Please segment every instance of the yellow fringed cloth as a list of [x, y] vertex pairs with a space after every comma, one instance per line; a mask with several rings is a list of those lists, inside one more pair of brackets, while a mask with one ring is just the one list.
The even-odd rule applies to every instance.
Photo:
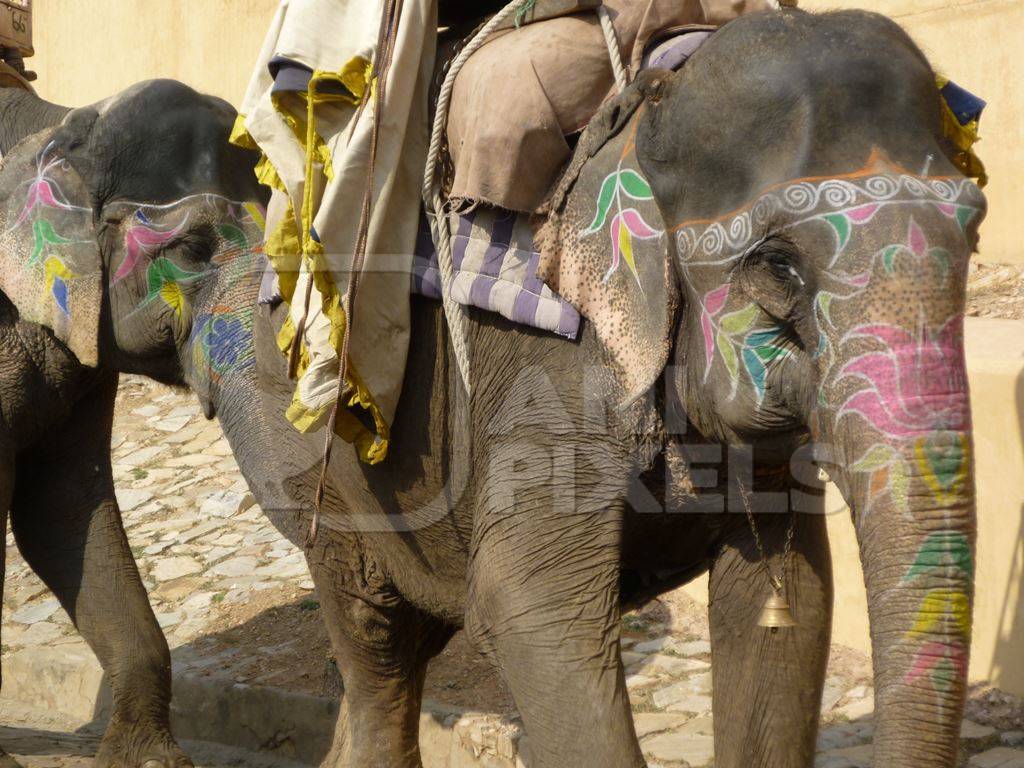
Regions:
[[[285, 354], [292, 354], [297, 383], [287, 417], [301, 432], [318, 431], [327, 424], [338, 393], [339, 361], [347, 321], [342, 303], [352, 274], [353, 257], [369, 170], [376, 83], [370, 81], [387, 0], [281, 0], [255, 69], [231, 141], [263, 153], [256, 175], [274, 191], [268, 213], [266, 252], [278, 276], [281, 293], [291, 309], [277, 342]], [[363, 462], [378, 463], [387, 455], [391, 425], [401, 390], [408, 348], [410, 276], [420, 208], [420, 192], [428, 142], [427, 98], [436, 47], [436, 0], [401, 0], [393, 55], [387, 74], [377, 143], [365, 261], [359, 280], [350, 333], [347, 373], [334, 432], [355, 446]]]

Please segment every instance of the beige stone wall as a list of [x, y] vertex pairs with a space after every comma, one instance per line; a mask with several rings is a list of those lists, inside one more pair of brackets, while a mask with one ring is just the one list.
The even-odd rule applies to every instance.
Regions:
[[180, 79], [201, 91], [222, 97], [237, 105], [243, 97], [250, 73], [279, 0], [53, 0], [35, 0], [33, 17], [36, 54], [30, 65], [39, 73], [38, 90], [45, 98], [74, 107], [92, 103], [140, 80], [161, 77]]

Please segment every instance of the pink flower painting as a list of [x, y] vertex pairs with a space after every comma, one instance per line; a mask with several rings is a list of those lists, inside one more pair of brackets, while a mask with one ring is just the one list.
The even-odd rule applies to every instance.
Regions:
[[154, 255], [183, 232], [187, 223], [187, 219], [177, 226], [167, 230], [158, 229], [151, 225], [142, 212], [138, 212], [134, 220], [127, 230], [124, 237], [126, 255], [120, 266], [114, 275], [112, 283], [117, 283], [129, 275], [136, 267], [142, 257], [149, 257]]
[[916, 438], [941, 430], [963, 431], [970, 427], [962, 349], [962, 317], [953, 317], [937, 330], [922, 328], [915, 333], [890, 325], [880, 324], [860, 326], [849, 333], [844, 341], [855, 339], [872, 339], [884, 345], [884, 349], [863, 354], [848, 362], [840, 371], [837, 382], [855, 378], [863, 380], [867, 386], [851, 395], [843, 404], [836, 417], [856, 413], [885, 436], [902, 440]]

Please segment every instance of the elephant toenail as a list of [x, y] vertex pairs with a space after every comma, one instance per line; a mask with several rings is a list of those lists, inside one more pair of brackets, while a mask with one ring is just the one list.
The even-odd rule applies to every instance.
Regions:
[[150, 759], [145, 762], [142, 766], [142, 768], [166, 768], [165, 762], [158, 760], [154, 759]]

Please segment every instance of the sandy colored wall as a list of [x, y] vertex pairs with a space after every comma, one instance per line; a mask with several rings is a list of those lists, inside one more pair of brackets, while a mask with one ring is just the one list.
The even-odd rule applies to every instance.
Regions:
[[[968, 319], [966, 334], [969, 375], [975, 432], [976, 475], [979, 527], [973, 645], [970, 673], [973, 681], [988, 681], [1008, 691], [1024, 697], [1024, 497], [1024, 321]], [[856, 540], [849, 512], [833, 486], [827, 499], [829, 533], [835, 578], [833, 641], [870, 653], [866, 597]], [[704, 603], [708, 600], [706, 576], [686, 588], [688, 593]]]
[[239, 105], [278, 0], [65, 0], [35, 0], [33, 17], [36, 55], [30, 62], [39, 75], [38, 88], [43, 97], [72, 107], [92, 103], [140, 80], [161, 77], [177, 78], [204, 92], [214, 94]]

